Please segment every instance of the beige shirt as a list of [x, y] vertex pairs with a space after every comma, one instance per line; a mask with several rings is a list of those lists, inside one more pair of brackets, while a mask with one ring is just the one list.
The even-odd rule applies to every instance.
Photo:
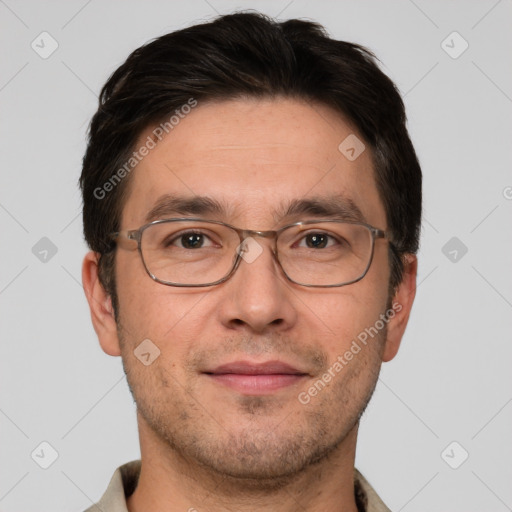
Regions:
[[[85, 512], [128, 512], [126, 502], [126, 498], [132, 494], [136, 488], [140, 472], [141, 464], [141, 460], [136, 460], [118, 467], [111, 480], [107, 489], [99, 502], [86, 510]], [[390, 512], [390, 511], [363, 476], [356, 470], [354, 470], [354, 476], [356, 499], [359, 512]]]

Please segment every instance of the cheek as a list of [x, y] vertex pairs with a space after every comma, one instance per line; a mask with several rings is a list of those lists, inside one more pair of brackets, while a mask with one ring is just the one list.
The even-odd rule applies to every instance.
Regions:
[[171, 362], [182, 360], [189, 351], [193, 349], [205, 334], [207, 319], [211, 317], [211, 312], [205, 311], [206, 296], [212, 289], [203, 290], [185, 289], [169, 287], [156, 282], [149, 277], [143, 268], [143, 273], [137, 271], [136, 265], [128, 264], [119, 266], [119, 276], [124, 272], [131, 278], [123, 280], [119, 280], [118, 293], [120, 312], [119, 320], [123, 330], [125, 342], [133, 349], [143, 340], [148, 339], [158, 347], [163, 357]]
[[[383, 340], [382, 323], [379, 319], [381, 314], [385, 313], [387, 300], [387, 281], [388, 273], [376, 271], [369, 272], [361, 281], [328, 293], [306, 302], [310, 307], [313, 318], [309, 321], [317, 324], [324, 334], [322, 343], [329, 356], [333, 360], [350, 348], [354, 340], [363, 339]], [[380, 348], [380, 343], [373, 343], [376, 350]], [[375, 329], [380, 333], [378, 337]]]
[[365, 334], [370, 331], [378, 320], [380, 314], [384, 312], [384, 301], [380, 304], [373, 302], [364, 303], [354, 301], [341, 303], [338, 301], [329, 306], [330, 312], [324, 321], [327, 328], [328, 335], [323, 342], [324, 348], [329, 354], [330, 359], [335, 359], [339, 356], [344, 354], [351, 346], [354, 341], [364, 338]]
[[123, 326], [128, 327], [149, 338], [159, 336], [159, 330], [164, 328], [166, 324], [171, 324], [175, 316], [180, 317], [180, 302], [176, 303], [174, 308], [165, 307], [169, 300], [169, 296], [172, 292], [171, 288], [156, 282], [148, 275], [137, 251], [122, 251], [117, 254], [116, 267], [116, 275], [117, 291], [120, 309], [120, 313]]

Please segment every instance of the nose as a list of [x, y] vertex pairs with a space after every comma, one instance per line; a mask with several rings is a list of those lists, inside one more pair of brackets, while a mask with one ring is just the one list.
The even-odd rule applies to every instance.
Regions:
[[223, 286], [223, 299], [218, 310], [221, 317], [221, 322], [227, 327], [233, 329], [246, 329], [260, 333], [272, 330], [286, 331], [297, 321], [297, 313], [294, 303], [294, 297], [297, 292], [291, 289], [294, 285], [287, 280], [274, 256], [272, 240], [251, 236], [245, 240], [242, 246], [240, 263], [235, 273]]

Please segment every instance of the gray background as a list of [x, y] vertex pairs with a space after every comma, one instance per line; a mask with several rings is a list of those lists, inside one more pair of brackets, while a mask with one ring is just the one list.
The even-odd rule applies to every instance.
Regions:
[[[377, 391], [362, 423], [356, 463], [393, 511], [512, 511], [512, 409], [511, 362], [512, 274], [510, 270], [512, 202], [511, 146], [512, 140], [511, 1], [428, 1], [422, 0], [320, 2], [293, 0], [250, 2], [211, 0], [128, 2], [81, 0], [48, 2], [0, 0], [2, 62], [0, 79], [1, 135], [0, 225], [2, 234], [0, 276], [1, 351], [0, 392], [0, 512], [81, 511], [99, 498], [116, 466], [139, 456], [134, 405], [126, 385], [120, 360], [106, 356], [98, 346], [81, 285], [81, 262], [86, 249], [82, 240], [78, 184], [88, 122], [96, 107], [99, 88], [131, 51], [153, 37], [235, 9], [254, 8], [281, 19], [308, 18], [322, 22], [334, 37], [360, 43], [374, 50], [404, 95], [408, 111], [410, 131], [424, 170], [425, 213], [421, 243], [417, 298], [399, 356], [383, 368]], [[34, 40], [40, 53], [52, 48], [45, 30], [58, 42], [58, 49], [45, 60], [30, 46]], [[59, 457], [47, 470], [39, 466], [51, 462], [52, 450], [39, 444], [48, 441]]]

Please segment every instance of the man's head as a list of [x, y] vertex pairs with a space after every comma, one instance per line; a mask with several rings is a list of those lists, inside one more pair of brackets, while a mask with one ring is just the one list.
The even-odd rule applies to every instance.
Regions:
[[[84, 232], [91, 251], [84, 263], [84, 282], [96, 330], [106, 353], [121, 356], [138, 409], [141, 438], [165, 444], [181, 457], [227, 475], [248, 478], [272, 478], [288, 476], [327, 456], [356, 431], [357, 422], [374, 388], [381, 362], [395, 357], [413, 301], [421, 212], [421, 171], [406, 129], [403, 103], [391, 81], [378, 69], [371, 54], [359, 46], [329, 39], [317, 24], [293, 20], [280, 24], [256, 14], [236, 14], [164, 36], [135, 51], [106, 83], [92, 124], [80, 182], [84, 199]], [[304, 287], [287, 279], [272, 252], [272, 240], [257, 239], [263, 250], [253, 262], [243, 260], [230, 279], [211, 287], [175, 287], [151, 280], [135, 241], [115, 241], [111, 233], [137, 229], [156, 218], [198, 217], [258, 231], [277, 230], [293, 222], [337, 217], [323, 211], [342, 199], [345, 206], [356, 207], [365, 223], [388, 233], [388, 238], [376, 238], [369, 268], [361, 280], [339, 287]], [[290, 365], [295, 375], [278, 376], [273, 385], [248, 389], [251, 379], [225, 376], [221, 366], [236, 362]], [[137, 347], [148, 338], [160, 355], [147, 367], [135, 356]], [[186, 201], [200, 196], [223, 207], [219, 210], [191, 208]], [[167, 197], [183, 199], [181, 208], [172, 210], [160, 204]], [[302, 213], [286, 214], [292, 202], [310, 201]]]

